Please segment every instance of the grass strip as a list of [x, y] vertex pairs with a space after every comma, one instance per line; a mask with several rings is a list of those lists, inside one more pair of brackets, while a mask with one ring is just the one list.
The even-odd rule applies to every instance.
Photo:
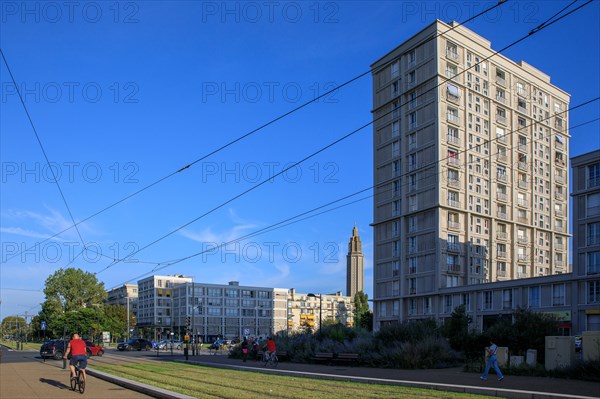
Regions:
[[125, 378], [194, 397], [210, 399], [221, 398], [252, 399], [256, 398], [317, 399], [327, 398], [336, 399], [360, 398], [373, 399], [394, 399], [398, 398], [419, 399], [490, 398], [488, 396], [395, 386], [282, 376], [247, 371], [229, 370], [177, 363], [164, 363], [162, 364], [137, 364], [94, 366], [98, 370]]

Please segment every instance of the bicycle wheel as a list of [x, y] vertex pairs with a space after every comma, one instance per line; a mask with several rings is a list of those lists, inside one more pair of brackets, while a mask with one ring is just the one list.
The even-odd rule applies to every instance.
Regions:
[[71, 377], [70, 380], [70, 385], [72, 390], [75, 391], [77, 387], [77, 379], [75, 377]]
[[264, 354], [263, 355], [263, 360], [264, 366], [268, 366], [267, 365], [269, 362], [270, 358], [266, 353]]
[[80, 372], [79, 375], [79, 391], [82, 395], [84, 393], [85, 389], [85, 380], [84, 376], [82, 372]]
[[278, 363], [278, 359], [276, 355], [272, 355], [271, 360], [273, 367], [277, 367]]

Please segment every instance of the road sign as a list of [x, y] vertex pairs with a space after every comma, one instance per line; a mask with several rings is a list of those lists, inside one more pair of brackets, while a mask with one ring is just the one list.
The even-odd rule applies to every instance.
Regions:
[[250, 331], [248, 328], [245, 328], [244, 331], [244, 335], [249, 335]]
[[47, 322], [43, 321], [41, 323], [41, 330], [44, 331], [46, 330], [46, 323]]

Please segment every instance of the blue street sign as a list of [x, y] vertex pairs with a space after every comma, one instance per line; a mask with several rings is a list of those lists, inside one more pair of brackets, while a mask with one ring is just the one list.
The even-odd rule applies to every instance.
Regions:
[[43, 321], [41, 323], [41, 330], [46, 330], [46, 323], [47, 322]]

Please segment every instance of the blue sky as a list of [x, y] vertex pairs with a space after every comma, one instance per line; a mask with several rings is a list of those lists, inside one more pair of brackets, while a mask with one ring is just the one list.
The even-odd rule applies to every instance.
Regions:
[[[332, 88], [369, 70], [369, 65], [435, 19], [463, 21], [491, 4], [479, 2], [119, 2], [0, 2], [1, 45], [52, 169], [48, 165], [4, 64], [0, 66], [1, 87], [0, 112], [2, 175], [0, 218], [1, 247], [1, 316], [38, 312], [45, 279], [59, 267], [74, 266], [95, 273], [108, 289], [150, 274], [186, 274], [201, 282], [220, 283], [236, 280], [245, 285], [294, 287], [301, 292], [344, 292], [347, 242], [355, 224], [363, 241], [366, 292], [372, 297], [372, 206], [369, 191], [338, 204], [367, 198], [349, 205], [219, 249], [213, 247], [372, 186], [372, 143], [370, 126], [224, 206], [220, 205], [305, 157], [371, 121], [371, 80], [369, 74], [176, 174], [79, 225], [79, 234], [73, 228], [39, 245], [35, 244], [71, 226], [70, 215], [52, 176], [53, 171], [74, 219], [79, 221], [195, 161]], [[600, 2], [596, 1], [503, 53], [515, 61], [524, 60], [551, 76], [552, 83], [571, 94], [571, 106], [599, 96], [599, 33]], [[565, 1], [524, 2], [508, 1], [497, 11], [465, 25], [490, 41], [496, 50], [523, 36], [569, 3]], [[600, 147], [597, 122], [572, 130], [571, 157]], [[571, 126], [600, 117], [598, 102], [570, 113]], [[172, 261], [206, 250], [205, 254], [165, 267]], [[132, 258], [112, 265], [110, 258], [121, 259], [139, 250]], [[89, 250], [82, 253], [82, 238]]]

